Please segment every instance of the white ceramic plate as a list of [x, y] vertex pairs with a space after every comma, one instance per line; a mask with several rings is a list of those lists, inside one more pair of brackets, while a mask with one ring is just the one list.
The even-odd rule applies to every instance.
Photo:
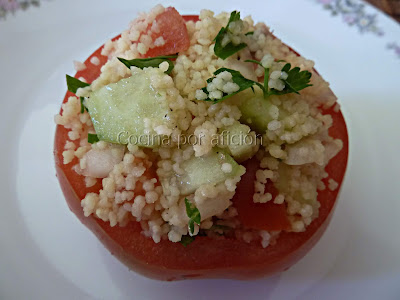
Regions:
[[[66, 90], [65, 73], [74, 74], [72, 62], [75, 58], [82, 61], [109, 38], [121, 32], [139, 11], [147, 10], [156, 4], [151, 1], [54, 1], [42, 2], [40, 8], [32, 7], [0, 20], [0, 84], [1, 92], [0, 127], [2, 141], [0, 151], [1, 178], [0, 239], [0, 299], [66, 299], [77, 298], [100, 299], [293, 299], [400, 299], [400, 293], [400, 186], [399, 181], [400, 113], [400, 51], [394, 43], [388, 49], [387, 44], [400, 41], [400, 27], [395, 22], [376, 10], [357, 1], [331, 0], [230, 1], [225, 3], [214, 1], [174, 1], [163, 4], [174, 5], [182, 14], [197, 14], [201, 8], [207, 7], [217, 11], [239, 9], [243, 15], [252, 14], [254, 19], [267, 22], [278, 36], [305, 56], [316, 61], [316, 67], [331, 84], [339, 98], [349, 128], [350, 144], [350, 163], [338, 205], [332, 222], [323, 238], [300, 262], [284, 274], [263, 280], [248, 282], [224, 280], [207, 280], [166, 283], [149, 280], [131, 272], [110, 255], [97, 240], [68, 209], [56, 178], [52, 153], [55, 127], [53, 117], [58, 111]], [[330, 3], [330, 10], [321, 2]], [[339, 15], [330, 16], [333, 9]]]

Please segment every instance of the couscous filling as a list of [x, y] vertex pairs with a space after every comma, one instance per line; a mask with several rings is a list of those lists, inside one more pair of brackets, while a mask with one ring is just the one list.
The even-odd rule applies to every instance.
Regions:
[[[68, 76], [68, 89], [74, 93], [62, 107], [62, 114], [55, 116], [55, 122], [70, 130], [63, 154], [64, 162], [85, 178], [86, 187], [90, 187], [101, 181], [102, 187], [98, 193], [87, 193], [80, 203], [86, 217], [94, 216], [114, 226], [123, 226], [130, 222], [140, 222], [144, 234], [158, 243], [163, 239], [188, 245], [197, 235], [232, 238], [246, 242], [259, 241], [264, 248], [278, 240], [280, 231], [302, 232], [318, 216], [319, 204], [317, 199], [319, 190], [337, 188], [337, 184], [324, 170], [330, 159], [342, 149], [342, 142], [329, 136], [332, 119], [323, 109], [339, 106], [328, 84], [313, 69], [314, 63], [297, 55], [272, 34], [264, 23], [254, 23], [251, 17], [240, 18], [240, 12], [215, 14], [208, 10], [202, 10], [198, 21], [186, 21], [185, 26], [189, 41], [187, 49], [173, 55], [147, 57], [149, 53], [168, 45], [169, 41], [159, 35], [161, 19], [169, 9], [159, 5], [146, 14], [141, 14], [117, 40], [107, 42], [101, 53], [109, 59], [101, 68], [101, 75], [89, 85], [84, 78], [76, 79]], [[246, 171], [245, 164], [250, 160], [256, 161], [258, 168], [255, 174], [254, 193], [248, 196], [248, 201], [277, 208], [283, 212], [286, 226], [270, 227], [267, 219], [263, 228], [248, 226], [239, 219], [240, 210], [235, 205], [235, 193]], [[86, 69], [85, 63], [74, 62], [76, 70]], [[92, 56], [90, 63], [98, 66], [101, 60]], [[327, 179], [328, 187], [322, 182]]]

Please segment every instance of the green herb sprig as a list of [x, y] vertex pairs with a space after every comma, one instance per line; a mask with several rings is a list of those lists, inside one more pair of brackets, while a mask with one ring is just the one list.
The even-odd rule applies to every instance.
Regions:
[[84, 82], [74, 77], [67, 75], [66, 74], [66, 79], [68, 90], [73, 93], [76, 94], [78, 88], [83, 88], [91, 85], [89, 84]]
[[264, 98], [267, 98], [268, 96], [268, 90], [269, 72], [269, 68], [265, 68], [263, 66], [260, 61], [254, 60], [245, 60], [245, 62], [250, 62], [255, 63], [259, 65], [264, 68], [264, 79], [264, 85], [262, 89], [264, 94]]
[[190, 235], [193, 235], [194, 233], [194, 223], [196, 223], [198, 225], [200, 225], [201, 220], [201, 216], [199, 211], [195, 206], [195, 205], [190, 202], [187, 198], [185, 198], [185, 202], [187, 217], [188, 215], [189, 219], [188, 227]]
[[272, 89], [272, 94], [277, 95], [281, 95], [290, 93], [294, 93], [299, 94], [299, 91], [306, 88], [311, 86], [310, 81], [312, 74], [306, 70], [300, 71], [300, 68], [298, 67], [291, 68], [291, 63], [286, 63], [281, 71], [287, 73], [288, 75], [287, 79], [281, 79], [285, 84], [285, 88], [281, 91], [276, 90]]
[[88, 133], [88, 143], [93, 144], [99, 142], [99, 138], [98, 138], [97, 134], [94, 134]]
[[[89, 84], [84, 82], [74, 77], [67, 75], [66, 76], [67, 87], [69, 91], [75, 94], [79, 88], [83, 88], [91, 85]], [[85, 110], [88, 111], [86, 106], [84, 104], [84, 97], [80, 97], [81, 109], [81, 113], [84, 113]]]
[[170, 55], [168, 56], [161, 56], [148, 58], [127, 60], [123, 58], [118, 58], [118, 60], [122, 62], [126, 67], [130, 69], [133, 66], [137, 67], [141, 69], [148, 67], [157, 67], [163, 62], [167, 62], [169, 65], [168, 70], [164, 73], [169, 74], [173, 71], [174, 66], [173, 62], [170, 60], [178, 57], [178, 55]]
[[190, 244], [195, 240], [195, 237], [194, 236], [186, 235], [184, 236], [182, 236], [180, 243], [185, 247], [186, 247]]
[[[268, 85], [270, 73], [270, 69], [263, 66], [260, 61], [254, 60], [246, 60], [245, 62], [255, 63], [261, 66], [264, 70], [264, 99], [271, 95], [282, 95], [286, 94], [293, 93], [299, 94], [299, 91], [308, 87], [311, 86], [310, 81], [312, 74], [308, 70], [300, 71], [300, 67], [291, 68], [291, 63], [286, 63], [280, 72], [284, 72], [288, 74], [288, 77], [285, 79], [280, 79], [285, 83], [285, 88], [281, 91], [274, 89], [269, 89]], [[280, 60], [276, 62], [283, 62], [283, 60]]]
[[86, 107], [84, 103], [85, 99], [84, 97], [80, 97], [81, 111], [79, 112], [84, 113], [85, 109], [88, 113], [88, 108]]
[[[256, 85], [263, 89], [263, 86], [259, 83], [255, 81], [246, 78], [238, 71], [226, 68], [221, 68], [214, 72], [215, 76], [207, 80], [207, 83], [211, 83], [215, 77], [217, 75], [222, 72], [228, 71], [227, 72], [231, 73], [232, 77], [232, 81], [239, 86], [239, 90], [235, 92], [230, 94], [224, 93], [222, 98], [218, 99], [211, 99], [208, 97], [203, 101], [209, 101], [215, 103], [221, 102], [222, 101], [236, 94], [249, 88], [253, 88], [254, 85]], [[202, 88], [203, 92], [209, 95], [209, 93], [206, 87]]]
[[[287, 73], [288, 75], [286, 79], [279, 79], [284, 82], [285, 86], [282, 91], [277, 90], [268, 86], [270, 74], [270, 69], [264, 67], [258, 60], [246, 60], [245, 62], [255, 63], [264, 68], [264, 77], [263, 84], [246, 78], [238, 71], [225, 68], [221, 68], [214, 72], [215, 76], [207, 80], [207, 84], [211, 83], [217, 74], [226, 71], [232, 74], [232, 81], [239, 86], [239, 90], [231, 94], [223, 93], [223, 97], [219, 99], [211, 99], [208, 97], [203, 101], [209, 101], [215, 103], [217, 103], [235, 95], [240, 92], [250, 88], [254, 89], [254, 85], [257, 85], [263, 92], [265, 99], [272, 95], [282, 95], [292, 93], [299, 94], [299, 91], [308, 87], [311, 86], [310, 81], [312, 74], [308, 70], [300, 71], [299, 67], [292, 68], [290, 63], [285, 64], [281, 71]], [[206, 86], [201, 90], [209, 96], [209, 93]]]
[[216, 56], [221, 58], [224, 60], [230, 56], [241, 50], [246, 47], [247, 47], [247, 43], [241, 43], [237, 45], [235, 45], [231, 42], [224, 46], [222, 46], [222, 42], [225, 36], [228, 32], [228, 30], [230, 23], [240, 20], [240, 12], [234, 11], [232, 11], [227, 26], [221, 28], [214, 40], [215, 40], [214, 52]]

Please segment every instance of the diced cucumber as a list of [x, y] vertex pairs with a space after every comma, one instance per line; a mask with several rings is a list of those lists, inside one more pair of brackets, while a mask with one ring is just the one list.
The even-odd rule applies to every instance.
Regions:
[[151, 147], [159, 144], [159, 137], [154, 134], [149, 134], [145, 129], [144, 119], [146, 118], [152, 121], [157, 121], [159, 125], [168, 123], [170, 110], [164, 98], [152, 87], [150, 79], [145, 71], [139, 70], [130, 77], [122, 79], [116, 83], [109, 84], [92, 93], [85, 101], [97, 135], [99, 139], [114, 143], [123, 144], [131, 143], [146, 147]]
[[[209, 184], [215, 185], [226, 180], [226, 179], [243, 175], [245, 171], [245, 168], [237, 163], [231, 156], [224, 151], [219, 149], [213, 149], [213, 151], [206, 156], [198, 157], [193, 157], [181, 164], [181, 168], [185, 171], [184, 175], [176, 175], [181, 194], [186, 195], [193, 193], [198, 188], [202, 185]], [[227, 173], [223, 172], [222, 166], [225, 162], [232, 166], [231, 172]]]
[[237, 122], [232, 125], [223, 129], [221, 133], [223, 137], [223, 142], [227, 145], [227, 149], [229, 152], [237, 162], [242, 162], [252, 157], [258, 150], [257, 141], [255, 133], [251, 131], [250, 127], [246, 125], [239, 122]]
[[[274, 106], [271, 102], [269, 98], [265, 99], [261, 90], [256, 88], [254, 92], [249, 89], [238, 94], [229, 99], [230, 103], [237, 105], [240, 110], [242, 114], [240, 122], [248, 125], [253, 130], [263, 135], [268, 128], [268, 123], [272, 121], [273, 119], [271, 115], [271, 108]], [[280, 109], [280, 115], [283, 113]], [[281, 115], [279, 119], [281, 119]]]

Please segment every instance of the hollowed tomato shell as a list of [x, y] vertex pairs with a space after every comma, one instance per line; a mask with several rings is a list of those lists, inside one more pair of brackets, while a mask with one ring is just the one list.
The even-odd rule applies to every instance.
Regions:
[[[134, 221], [123, 227], [118, 226], [112, 227], [106, 223], [92, 216], [85, 218], [80, 202], [88, 192], [98, 192], [101, 187], [100, 181], [94, 186], [90, 188], [85, 187], [84, 177], [79, 175], [71, 168], [78, 160], [64, 166], [62, 154], [67, 138], [68, 129], [58, 125], [56, 129], [54, 148], [54, 154], [57, 175], [64, 195], [69, 207], [82, 223], [91, 230], [111, 253], [130, 269], [150, 278], [169, 281], [198, 278], [227, 278], [245, 280], [264, 277], [281, 272], [291, 267], [313, 247], [323, 234], [331, 219], [342, 181], [345, 173], [348, 156], [348, 136], [345, 121], [340, 111], [336, 112], [331, 109], [325, 112], [330, 114], [333, 119], [333, 125], [330, 130], [330, 134], [335, 138], [340, 138], [343, 142], [343, 149], [331, 160], [326, 168], [330, 178], [339, 183], [339, 187], [333, 191], [328, 190], [319, 191], [318, 200], [321, 204], [319, 215], [307, 228], [305, 232], [299, 233], [282, 232], [276, 244], [263, 248], [257, 243], [247, 243], [235, 239], [223, 238], [213, 239], [202, 236], [196, 237], [195, 241], [186, 247], [180, 244], [164, 240], [157, 244], [151, 239], [143, 236], [140, 224]], [[90, 83], [99, 76], [101, 66], [107, 61], [107, 57], [101, 56], [101, 46], [85, 61], [86, 69], [77, 73], [76, 78], [83, 77]], [[252, 186], [257, 165], [251, 161], [246, 164], [247, 170], [238, 189], [238, 193], [252, 201]], [[89, 61], [94, 56], [100, 59], [100, 64], [96, 66]], [[197, 20], [198, 16], [184, 16], [185, 20]], [[71, 93], [67, 92], [63, 102], [66, 102]]]

